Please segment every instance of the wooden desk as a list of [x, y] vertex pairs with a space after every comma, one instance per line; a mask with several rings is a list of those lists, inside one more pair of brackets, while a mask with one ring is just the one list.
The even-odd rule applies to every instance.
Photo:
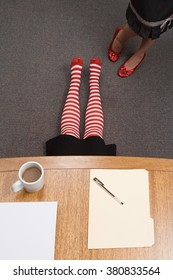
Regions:
[[[106, 259], [173, 259], [173, 159], [168, 159], [117, 157], [85, 157], [77, 156], [73, 157], [42, 157], [14, 158], [0, 159], [0, 202], [7, 202], [32, 201], [58, 201], [59, 205], [58, 209], [56, 239], [55, 259]], [[146, 169], [149, 171], [150, 189], [151, 215], [154, 219], [155, 227], [155, 245], [149, 248], [107, 249], [91, 250], [87, 250], [88, 226], [89, 186], [90, 169], [95, 168], [116, 169]], [[41, 163], [45, 169], [45, 186], [39, 193], [27, 193], [23, 191], [19, 193], [13, 193], [10, 187], [13, 182], [17, 180], [17, 175], [19, 167], [28, 160], [35, 160]]]

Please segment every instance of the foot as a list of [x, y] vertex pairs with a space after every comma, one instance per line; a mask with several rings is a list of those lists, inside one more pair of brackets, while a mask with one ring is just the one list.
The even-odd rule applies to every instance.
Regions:
[[99, 58], [93, 58], [92, 60], [91, 58], [90, 64], [96, 64], [101, 66], [102, 64], [102, 63]]
[[110, 60], [110, 61], [115, 62], [117, 61], [121, 53], [123, 46], [123, 44], [121, 42], [121, 35], [123, 28], [124, 27], [117, 27], [114, 34], [113, 38], [109, 46], [108, 52], [108, 56]]
[[78, 57], [79, 58], [73, 58], [71, 62], [71, 66], [69, 67], [72, 67], [76, 65], [78, 65], [82, 66], [83, 65], [83, 61], [82, 58]]
[[145, 53], [141, 53], [139, 54], [135, 54], [129, 59], [120, 67], [118, 71], [118, 75], [121, 77], [127, 77], [134, 73], [134, 72], [137, 68], [142, 62], [146, 55]]
[[145, 54], [143, 53], [139, 54], [135, 54], [130, 57], [125, 63], [124, 66], [125, 66], [127, 70], [129, 70], [133, 68], [140, 63], [143, 59]]

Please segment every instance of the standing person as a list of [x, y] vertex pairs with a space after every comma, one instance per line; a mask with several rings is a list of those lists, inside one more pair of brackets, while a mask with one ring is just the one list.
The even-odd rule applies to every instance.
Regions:
[[101, 69], [101, 61], [97, 58], [93, 58], [90, 62], [90, 72], [89, 89], [90, 87], [89, 97], [85, 117], [85, 129], [83, 139], [80, 138], [80, 116], [79, 95], [79, 91], [81, 80], [82, 65], [83, 63], [81, 58], [74, 58], [71, 63], [71, 81], [61, 119], [61, 130], [60, 135], [51, 139], [46, 142], [46, 153], [48, 156], [65, 155], [116, 155], [116, 147], [114, 144], [110, 145], [105, 145], [103, 138], [103, 128], [104, 126], [103, 113], [101, 101], [99, 85], [99, 80]]
[[141, 63], [145, 57], [148, 50], [159, 36], [173, 26], [173, 0], [130, 0], [126, 13], [127, 22], [124, 27], [120, 27], [116, 28], [113, 38], [109, 47], [108, 54], [109, 59], [113, 62], [117, 61], [127, 41], [131, 38], [138, 35], [142, 37], [142, 41], [139, 47], [133, 55], [119, 68], [118, 73], [119, 77], [125, 77], [129, 76], [134, 73], [134, 72]]

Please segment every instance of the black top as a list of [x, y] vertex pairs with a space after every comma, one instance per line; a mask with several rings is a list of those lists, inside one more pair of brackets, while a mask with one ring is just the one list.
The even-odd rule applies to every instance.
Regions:
[[[173, 26], [173, 18], [166, 22], [163, 29], [161, 28], [161, 24], [159, 24], [160, 21], [164, 21], [171, 17], [173, 14], [173, 0], [131, 0], [126, 12], [126, 15], [127, 21], [130, 27], [138, 34], [142, 37], [145, 38], [150, 38], [155, 39], [160, 37], [160, 34], [166, 31]], [[150, 23], [155, 23], [156, 26], [150, 25]], [[148, 24], [145, 23], [146, 20]], [[158, 23], [159, 25], [156, 24]]]
[[60, 135], [56, 137], [51, 139], [46, 142], [46, 156], [71, 155], [116, 155], [116, 144], [106, 145], [103, 139], [97, 136], [87, 137], [89, 138], [83, 139], [77, 139], [76, 137], [69, 135]]

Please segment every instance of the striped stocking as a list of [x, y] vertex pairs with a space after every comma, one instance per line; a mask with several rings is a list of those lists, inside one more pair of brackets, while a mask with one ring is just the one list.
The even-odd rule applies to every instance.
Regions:
[[102, 107], [100, 94], [99, 87], [99, 80], [101, 69], [101, 61], [97, 58], [93, 58], [90, 63], [90, 82], [89, 80], [90, 92], [89, 99], [86, 111], [85, 120], [85, 126], [84, 139], [85, 139], [92, 136], [98, 136], [102, 138], [103, 138], [103, 128], [104, 124]]
[[79, 95], [79, 91], [81, 78], [82, 64], [82, 59], [80, 58], [74, 58], [71, 63], [71, 80], [69, 89], [67, 97], [63, 111], [61, 121], [61, 134], [64, 135], [71, 135], [77, 138], [80, 138], [80, 129], [79, 131], [80, 123], [80, 116]]

